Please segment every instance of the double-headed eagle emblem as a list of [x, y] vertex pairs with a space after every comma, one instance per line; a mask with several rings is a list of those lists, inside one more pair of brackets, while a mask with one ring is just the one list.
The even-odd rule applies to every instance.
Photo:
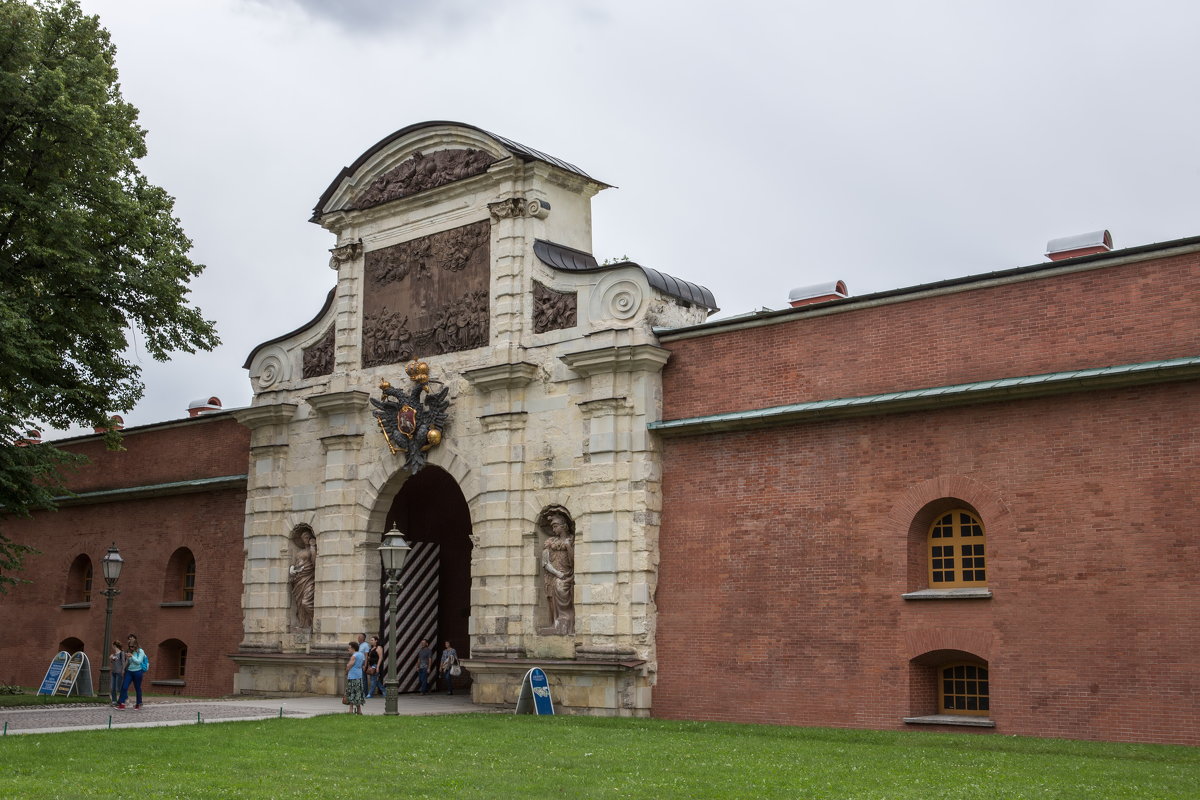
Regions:
[[429, 385], [442, 383], [430, 380], [428, 363], [415, 360], [406, 365], [405, 371], [414, 384], [410, 391], [397, 390], [387, 381], [380, 382], [383, 400], [369, 399], [376, 410], [372, 412], [378, 423], [392, 454], [404, 450], [406, 457], [405, 468], [414, 475], [426, 465], [426, 452], [440, 443], [448, 418], [449, 401], [447, 395], [450, 387], [446, 386], [434, 394]]

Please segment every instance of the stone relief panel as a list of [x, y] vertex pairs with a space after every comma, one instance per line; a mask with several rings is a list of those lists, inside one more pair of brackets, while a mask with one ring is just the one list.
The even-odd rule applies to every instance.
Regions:
[[533, 284], [533, 313], [534, 333], [540, 333], [574, 327], [577, 323], [577, 295], [573, 292], [560, 292], [549, 288], [535, 280]]
[[379, 177], [358, 196], [350, 207], [354, 209], [365, 209], [485, 172], [495, 159], [485, 151], [474, 149], [451, 149], [436, 151], [428, 155], [419, 152]]
[[403, 362], [417, 355], [426, 356], [472, 349], [487, 345], [489, 336], [490, 226], [486, 220], [366, 253], [362, 338], [363, 368]]
[[303, 349], [302, 364], [302, 377], [307, 379], [332, 374], [334, 366], [334, 326], [331, 325], [319, 341], [309, 347]]

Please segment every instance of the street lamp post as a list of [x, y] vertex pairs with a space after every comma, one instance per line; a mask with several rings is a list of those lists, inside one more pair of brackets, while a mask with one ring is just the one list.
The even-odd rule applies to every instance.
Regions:
[[106, 610], [104, 638], [100, 652], [102, 660], [100, 676], [100, 690], [111, 698], [111, 660], [109, 656], [109, 648], [111, 640], [113, 603], [115, 596], [120, 593], [116, 586], [121, 573], [124, 562], [114, 542], [101, 559], [102, 573], [107, 587], [102, 592], [106, 598]]
[[392, 529], [386, 533], [379, 547], [382, 564], [387, 576], [388, 607], [389, 611], [387, 636], [389, 652], [385, 688], [385, 715], [398, 715], [397, 641], [398, 637], [397, 614], [397, 599], [401, 585], [399, 576], [411, 548], [394, 522]]

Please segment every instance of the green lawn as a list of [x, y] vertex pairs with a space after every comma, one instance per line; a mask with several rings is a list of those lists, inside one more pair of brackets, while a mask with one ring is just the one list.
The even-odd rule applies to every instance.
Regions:
[[873, 732], [647, 720], [475, 714], [437, 717], [360, 717], [337, 715], [307, 720], [282, 719], [163, 728], [13, 736], [0, 739], [0, 798], [129, 796], [139, 798], [425, 797], [447, 799], [529, 797], [614, 798], [872, 798], [938, 800], [957, 798], [1065, 798], [1158, 800], [1200, 797], [1200, 750], [1190, 748], [908, 732]]

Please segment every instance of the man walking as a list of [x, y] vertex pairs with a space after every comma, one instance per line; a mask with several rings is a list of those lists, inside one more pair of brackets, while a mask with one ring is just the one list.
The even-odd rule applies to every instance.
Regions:
[[417, 654], [418, 665], [419, 691], [421, 695], [429, 695], [429, 675], [432, 664], [433, 656], [433, 652], [427, 639], [420, 640], [420, 647]]

